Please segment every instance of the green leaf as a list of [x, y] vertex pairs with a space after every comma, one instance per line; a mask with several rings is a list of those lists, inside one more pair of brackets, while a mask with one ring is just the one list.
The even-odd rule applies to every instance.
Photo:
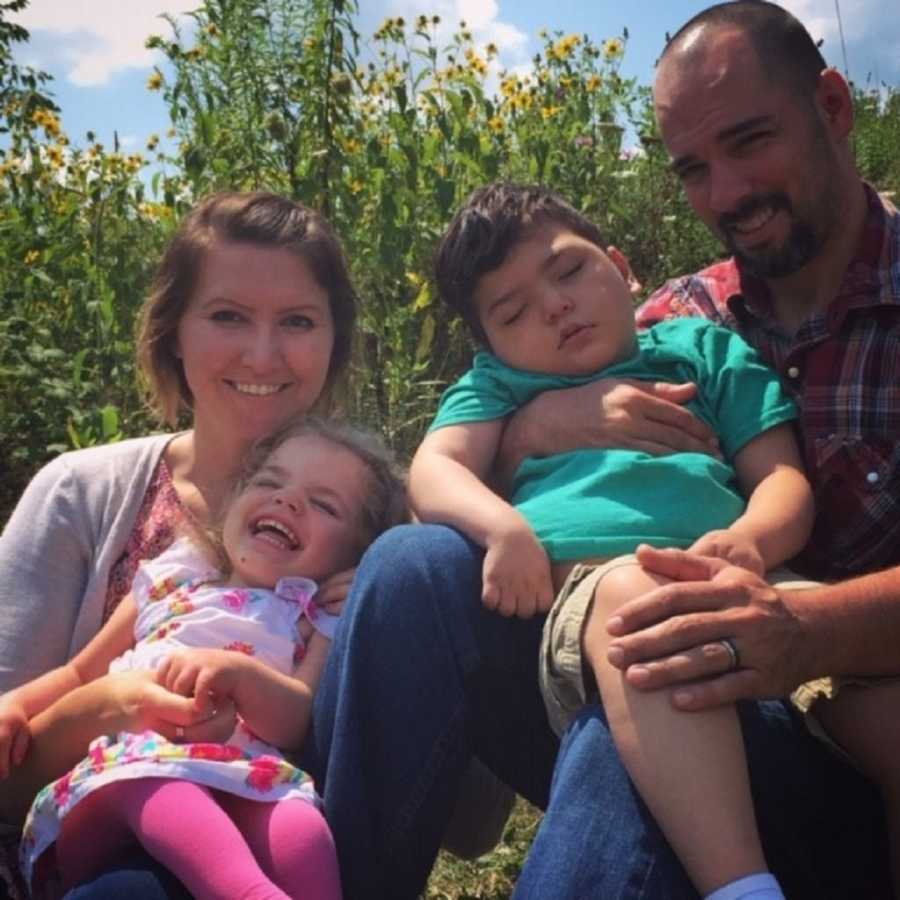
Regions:
[[435, 322], [432, 314], [427, 314], [423, 321], [415, 354], [415, 358], [420, 361], [426, 359], [430, 352], [433, 342], [435, 331]]
[[433, 301], [433, 292], [430, 280], [426, 280], [422, 284], [414, 301], [412, 307], [413, 311], [419, 311], [425, 309], [431, 305]]
[[118, 411], [115, 406], [108, 404], [101, 409], [101, 422], [103, 439], [107, 442], [113, 439], [119, 433], [119, 416]]

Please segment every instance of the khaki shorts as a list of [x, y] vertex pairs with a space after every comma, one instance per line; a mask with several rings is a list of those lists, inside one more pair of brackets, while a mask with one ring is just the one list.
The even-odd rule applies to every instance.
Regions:
[[[598, 693], [593, 675], [583, 659], [582, 642], [585, 623], [592, 606], [597, 585], [612, 569], [638, 564], [635, 555], [625, 555], [597, 565], [579, 564], [574, 567], [557, 596], [545, 622], [540, 650], [539, 667], [539, 682], [551, 727], [560, 736], [582, 707], [598, 699]], [[817, 587], [815, 582], [800, 580], [796, 574], [782, 567], [771, 570], [766, 577], [768, 583], [778, 588], [799, 589]]]
[[[900, 683], [900, 676], [835, 676], [816, 679], [801, 685], [791, 694], [791, 703], [803, 714], [806, 725], [811, 734], [826, 744], [840, 756], [855, 766], [857, 761], [835, 740], [830, 736], [816, 714], [814, 704], [821, 699], [831, 700], [838, 696], [843, 687], [863, 688]], [[891, 713], [886, 709], [886, 715]]]
[[544, 626], [539, 659], [539, 682], [551, 727], [560, 737], [579, 710], [598, 696], [593, 676], [586, 678], [583, 669], [582, 639], [585, 623], [592, 606], [596, 587], [606, 574], [618, 567], [638, 565], [635, 555], [626, 555], [597, 565], [577, 564], [568, 575], [549, 612]]

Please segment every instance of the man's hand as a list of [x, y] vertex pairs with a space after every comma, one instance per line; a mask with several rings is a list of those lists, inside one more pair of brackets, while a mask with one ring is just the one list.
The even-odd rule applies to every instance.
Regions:
[[12, 768], [21, 764], [25, 757], [30, 741], [30, 732], [27, 715], [22, 705], [8, 696], [0, 697], [0, 780], [6, 779]]
[[[814, 673], [804, 667], [802, 624], [788, 604], [789, 592], [778, 592], [757, 575], [719, 559], [697, 556], [685, 550], [659, 550], [644, 546], [638, 549], [637, 556], [644, 569], [674, 580], [622, 606], [606, 625], [616, 639], [609, 645], [608, 662], [625, 672], [626, 681], [635, 689], [650, 690], [674, 686], [673, 705], [684, 710], [700, 710], [748, 698], [767, 698], [785, 696]], [[740, 667], [732, 671], [730, 653], [718, 642], [725, 637], [732, 641], [740, 657]]]
[[525, 619], [550, 609], [554, 596], [549, 562], [546, 552], [529, 527], [525, 526], [521, 528], [510, 529], [488, 541], [483, 570], [483, 586], [482, 599], [484, 606], [505, 616], [515, 616]]
[[765, 575], [765, 564], [758, 546], [755, 541], [731, 529], [722, 529], [708, 532], [692, 544], [688, 551], [697, 556], [714, 557], [761, 576]]
[[498, 460], [498, 474], [505, 483], [526, 456], [547, 456], [587, 447], [641, 450], [654, 455], [664, 455], [676, 452], [697, 452], [719, 455], [718, 442], [712, 429], [682, 406], [696, 395], [695, 384], [675, 384], [622, 379], [601, 379], [582, 386], [540, 394], [513, 415], [504, 429]]

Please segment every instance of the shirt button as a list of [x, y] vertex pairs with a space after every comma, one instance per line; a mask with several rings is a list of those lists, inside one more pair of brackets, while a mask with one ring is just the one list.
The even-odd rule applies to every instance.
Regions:
[[800, 371], [797, 366], [791, 366], [787, 369], [787, 373], [790, 378], [795, 379], [799, 377]]
[[879, 480], [879, 475], [876, 471], [872, 471], [867, 474], [866, 478], [869, 484], [876, 484]]

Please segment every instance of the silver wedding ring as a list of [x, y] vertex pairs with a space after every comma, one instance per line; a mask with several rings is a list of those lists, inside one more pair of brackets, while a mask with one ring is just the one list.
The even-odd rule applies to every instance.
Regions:
[[732, 671], [738, 669], [740, 666], [740, 658], [738, 650], [733, 639], [727, 638], [723, 638], [717, 641], [727, 652], [730, 658], [730, 665], [727, 671]]

